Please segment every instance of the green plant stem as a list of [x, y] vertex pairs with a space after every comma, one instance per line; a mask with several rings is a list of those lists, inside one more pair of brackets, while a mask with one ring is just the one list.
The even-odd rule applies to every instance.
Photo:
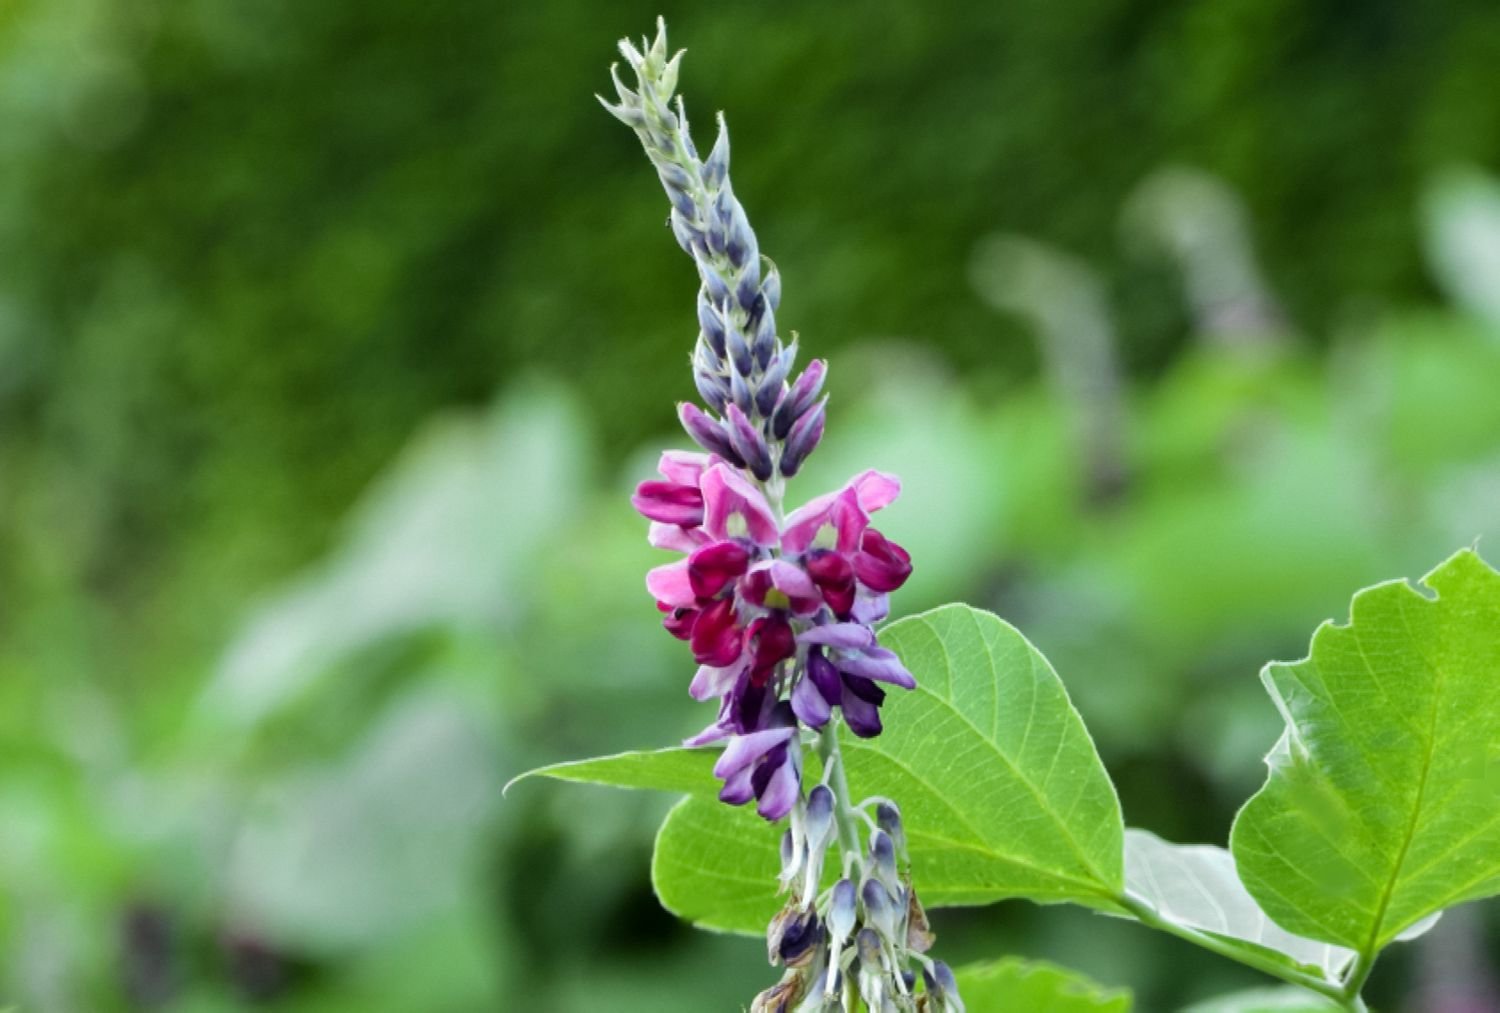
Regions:
[[1299, 986], [1331, 999], [1352, 1011], [1364, 1011], [1364, 1005], [1356, 994], [1352, 998], [1359, 1005], [1353, 1005], [1343, 986], [1288, 967], [1275, 960], [1234, 946], [1209, 934], [1177, 923], [1160, 915], [1152, 905], [1128, 892], [1114, 899], [1143, 924], [1167, 933], [1291, 984]]
[[1368, 1013], [1360, 994], [1373, 969], [1376, 957], [1361, 952], [1344, 978], [1342, 989], [1342, 1000], [1346, 1008], [1354, 1013]]
[[829, 784], [835, 799], [835, 818], [840, 846], [845, 855], [852, 856], [857, 863], [862, 863], [862, 852], [859, 842], [858, 826], [850, 798], [848, 784], [835, 727], [836, 721], [830, 720], [820, 732], [819, 753], [826, 769], [830, 771]]

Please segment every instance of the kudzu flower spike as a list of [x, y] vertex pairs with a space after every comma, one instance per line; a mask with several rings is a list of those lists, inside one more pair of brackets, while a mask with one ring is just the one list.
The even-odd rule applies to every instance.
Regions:
[[[837, 797], [827, 775], [841, 762], [832, 725], [838, 713], [855, 736], [878, 736], [886, 687], [913, 689], [916, 681], [895, 654], [879, 645], [873, 628], [889, 614], [889, 598], [913, 572], [909, 554], [872, 525], [872, 516], [898, 498], [900, 482], [874, 469], [784, 515], [784, 487], [820, 444], [826, 427], [826, 362], [815, 360], [793, 377], [797, 343], [783, 344], [775, 328], [782, 287], [775, 265], [764, 255], [730, 181], [729, 137], [722, 117], [708, 159], [699, 158], [676, 87], [681, 53], [669, 58], [663, 25], [655, 40], [619, 47], [636, 80], [632, 89], [613, 73], [618, 101], [604, 106], [636, 132], [667, 193], [671, 231], [699, 271], [692, 381], [702, 403], [677, 406], [682, 427], [704, 452], [668, 451], [659, 459], [660, 478], [641, 482], [631, 502], [650, 523], [647, 540], [682, 557], [650, 570], [645, 580], [669, 633], [685, 642], [699, 666], [687, 689], [697, 701], [718, 701], [717, 719], [686, 744], [724, 743], [714, 769], [726, 804], [749, 804], [770, 822], [790, 817], [781, 845], [781, 888], [791, 897], [767, 928], [767, 956], [786, 973], [751, 1004], [752, 1013], [830, 1013], [855, 1009], [943, 1012], [962, 1009], [949, 978], [929, 978], [928, 991], [918, 998], [911, 965], [932, 942], [925, 915], [896, 859], [906, 851], [898, 810], [883, 804], [865, 847], [859, 845], [851, 799]], [[804, 739], [820, 733], [826, 778], [803, 796]], [[842, 877], [832, 890], [820, 894], [826, 852], [838, 845]]]

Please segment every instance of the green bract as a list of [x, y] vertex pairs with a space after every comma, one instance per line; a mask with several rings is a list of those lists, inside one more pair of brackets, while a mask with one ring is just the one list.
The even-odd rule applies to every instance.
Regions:
[[1230, 844], [1245, 885], [1272, 917], [1291, 931], [1372, 956], [1413, 924], [1447, 907], [1500, 891], [1500, 576], [1470, 551], [1462, 551], [1424, 578], [1430, 596], [1400, 581], [1378, 585], [1355, 595], [1349, 625], [1325, 624], [1315, 633], [1309, 658], [1294, 664], [1270, 664], [1262, 676], [1288, 728], [1268, 758], [1270, 779], [1239, 813]]

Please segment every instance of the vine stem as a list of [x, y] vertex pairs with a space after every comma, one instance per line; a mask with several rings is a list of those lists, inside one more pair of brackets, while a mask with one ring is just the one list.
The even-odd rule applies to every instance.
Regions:
[[1344, 986], [1291, 968], [1270, 957], [1237, 947], [1210, 934], [1180, 924], [1161, 915], [1152, 904], [1128, 892], [1113, 899], [1144, 925], [1175, 936], [1200, 947], [1291, 984], [1310, 990], [1334, 1001], [1352, 1013], [1368, 1013], [1357, 993], [1362, 980], [1349, 979], [1349, 984], [1356, 985], [1351, 995]]

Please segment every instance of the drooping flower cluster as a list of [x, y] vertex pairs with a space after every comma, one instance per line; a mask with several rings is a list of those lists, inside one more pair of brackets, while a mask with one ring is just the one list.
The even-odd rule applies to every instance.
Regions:
[[689, 553], [684, 559], [652, 569], [646, 580], [670, 633], [688, 642], [700, 667], [689, 689], [696, 700], [720, 699], [718, 719], [689, 744], [730, 740], [715, 773], [726, 781], [720, 798], [737, 805], [758, 797], [760, 814], [773, 821], [787, 814], [798, 797], [801, 766], [796, 723], [820, 730], [838, 707], [852, 732], [869, 738], [880, 733], [881, 682], [911, 689], [915, 682], [894, 653], [878, 645], [871, 626], [888, 615], [888, 594], [902, 585], [912, 569], [907, 553], [870, 525], [870, 515], [895, 500], [900, 485], [892, 476], [868, 470], [835, 492], [814, 499], [779, 523], [764, 494], [740, 471], [715, 455], [668, 452], [661, 459], [662, 480], [641, 483], [632, 502], [652, 522], [649, 537], [654, 546]]
[[[783, 836], [781, 881], [793, 896], [772, 921], [767, 939], [769, 962], [786, 967], [782, 979], [757, 997], [750, 1013], [821, 1013], [856, 1009], [856, 995], [868, 1011], [930, 1013], [965, 1013], [951, 969], [925, 956], [935, 940], [912, 885], [900, 810], [890, 800], [871, 799], [859, 808], [869, 824], [868, 847], [830, 890], [819, 892], [826, 852], [834, 839], [834, 795], [826, 784], [813, 787], [805, 804]], [[916, 973], [907, 968], [915, 961], [922, 969], [923, 991], [916, 991]], [[863, 811], [873, 808], [873, 820]]]

